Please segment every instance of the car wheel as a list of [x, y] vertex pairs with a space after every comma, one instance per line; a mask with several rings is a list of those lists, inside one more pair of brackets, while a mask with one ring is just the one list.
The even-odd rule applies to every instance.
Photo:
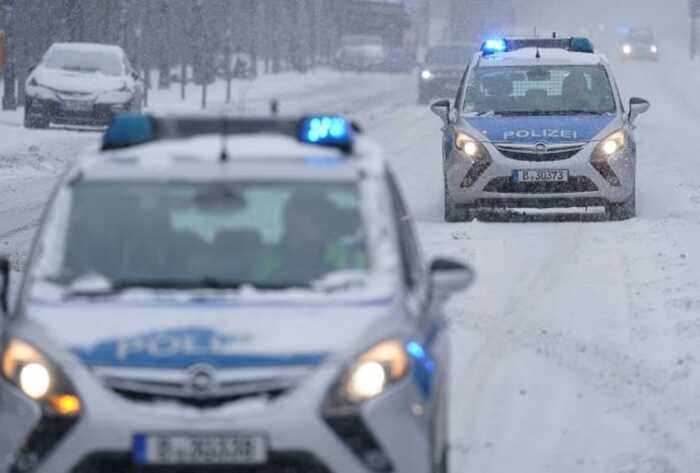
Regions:
[[444, 218], [447, 223], [466, 222], [471, 222], [475, 217], [475, 213], [469, 208], [464, 206], [460, 206], [454, 203], [450, 197], [446, 188], [444, 194]]
[[24, 117], [24, 127], [31, 129], [47, 129], [50, 124], [49, 120], [42, 117], [38, 119], [36, 118], [31, 118], [25, 110]]
[[612, 221], [623, 221], [636, 217], [636, 192], [633, 192], [632, 196], [627, 200], [621, 203], [612, 203], [608, 205], [608, 218]]

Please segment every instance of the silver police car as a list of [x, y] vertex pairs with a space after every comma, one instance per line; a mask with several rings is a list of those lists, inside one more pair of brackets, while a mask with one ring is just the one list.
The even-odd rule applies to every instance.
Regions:
[[611, 220], [622, 220], [635, 216], [636, 168], [636, 144], [634, 134], [634, 123], [638, 115], [647, 111], [650, 104], [645, 100], [632, 97], [627, 108], [623, 102], [609, 65], [603, 56], [595, 52], [589, 40], [584, 38], [526, 39], [488, 39], [469, 65], [454, 104], [444, 99], [436, 102], [430, 107], [444, 122], [443, 144], [445, 195], [445, 220], [450, 221], [470, 220], [485, 210], [512, 211], [516, 209], [548, 209], [555, 212], [594, 208], [604, 211]]
[[[0, 343], [0, 473], [65, 473], [155, 471], [297, 472], [301, 473], [438, 472], [447, 471], [448, 345], [441, 307], [451, 293], [469, 285], [474, 276], [468, 266], [441, 258], [424, 265], [411, 216], [380, 151], [343, 117], [322, 116], [293, 119], [218, 119], [126, 115], [117, 117], [105, 134], [104, 150], [79, 161], [60, 182], [41, 225], [16, 304], [9, 308], [6, 284], [2, 286], [3, 327]], [[5, 259], [0, 265], [3, 282], [7, 283], [9, 268]]]

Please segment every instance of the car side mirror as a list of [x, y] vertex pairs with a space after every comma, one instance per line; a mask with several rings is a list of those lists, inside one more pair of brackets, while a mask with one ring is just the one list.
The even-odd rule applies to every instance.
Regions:
[[650, 107], [650, 103], [646, 100], [641, 98], [635, 97], [631, 97], [629, 105], [629, 121], [633, 123], [639, 115], [647, 112]]
[[33, 64], [28, 68], [28, 72], [31, 73], [38, 67], [38, 64]]
[[9, 315], [9, 306], [10, 272], [10, 263], [9, 258], [2, 256], [4, 257], [0, 257], [0, 317]]
[[137, 81], [140, 80], [140, 76], [137, 71], [132, 71], [131, 74], [132, 78]]
[[441, 258], [435, 258], [430, 265], [430, 276], [433, 290], [440, 293], [447, 294], [457, 292], [466, 289], [473, 283], [476, 278], [476, 274], [470, 266], [451, 259]]
[[430, 107], [431, 111], [442, 119], [446, 123], [448, 122], [451, 109], [451, 102], [447, 99], [441, 99], [432, 103]]

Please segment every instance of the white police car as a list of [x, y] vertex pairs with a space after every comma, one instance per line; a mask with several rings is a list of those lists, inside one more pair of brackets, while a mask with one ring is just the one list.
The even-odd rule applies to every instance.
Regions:
[[[7, 310], [7, 286], [2, 286], [3, 331], [0, 340], [0, 473], [24, 473], [168, 471], [190, 472], [216, 468], [229, 472], [446, 472], [448, 347], [441, 307], [450, 293], [468, 286], [473, 276], [468, 267], [442, 258], [424, 266], [409, 212], [379, 151], [342, 118], [333, 115], [294, 120], [183, 118], [157, 118], [128, 114], [117, 118], [105, 134], [104, 151], [80, 160], [58, 185], [39, 232], [16, 306]], [[4, 283], [9, 279], [5, 260], [0, 265]]]
[[443, 148], [445, 188], [445, 217], [447, 221], [470, 220], [484, 210], [542, 209], [601, 208], [612, 219], [626, 219], [635, 216], [635, 199], [636, 145], [634, 135], [634, 122], [638, 115], [648, 110], [649, 102], [633, 97], [626, 109], [609, 65], [603, 56], [594, 52], [592, 45], [587, 38], [554, 38], [550, 39], [504, 39], [487, 41], [469, 65], [454, 104], [445, 99], [433, 103], [431, 108], [444, 122]]

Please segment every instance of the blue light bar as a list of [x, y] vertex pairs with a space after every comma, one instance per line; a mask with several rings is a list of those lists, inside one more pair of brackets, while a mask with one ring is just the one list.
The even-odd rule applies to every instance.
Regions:
[[155, 135], [154, 126], [151, 118], [141, 114], [126, 113], [115, 116], [106, 131], [103, 137], [103, 150], [111, 150], [125, 148], [149, 142], [155, 140]]
[[327, 146], [346, 148], [351, 148], [353, 143], [352, 131], [352, 127], [349, 121], [343, 117], [331, 115], [313, 116], [305, 118], [301, 123], [299, 135], [299, 140], [306, 143]]
[[487, 39], [482, 45], [481, 49], [484, 54], [492, 54], [500, 52], [505, 52], [508, 48], [506, 40], [501, 38], [496, 39], [492, 38], [493, 39]]

